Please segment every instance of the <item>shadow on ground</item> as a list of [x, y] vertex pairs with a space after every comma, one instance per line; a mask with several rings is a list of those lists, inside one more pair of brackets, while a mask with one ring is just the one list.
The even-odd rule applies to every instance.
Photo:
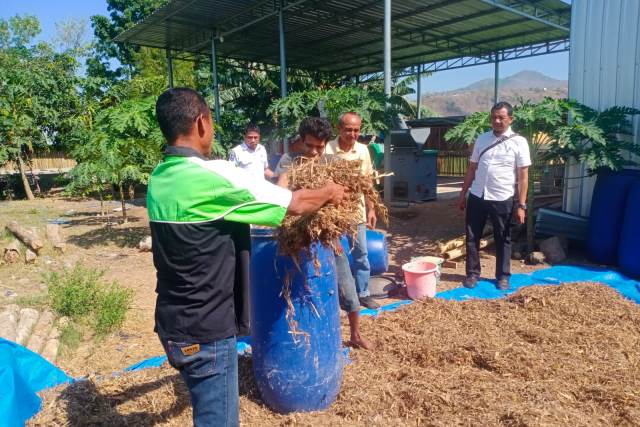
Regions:
[[113, 244], [122, 248], [126, 247], [135, 248], [142, 238], [150, 234], [149, 227], [131, 226], [122, 225], [117, 227], [105, 227], [94, 229], [78, 235], [70, 236], [67, 240], [67, 242], [86, 249], [92, 247]]

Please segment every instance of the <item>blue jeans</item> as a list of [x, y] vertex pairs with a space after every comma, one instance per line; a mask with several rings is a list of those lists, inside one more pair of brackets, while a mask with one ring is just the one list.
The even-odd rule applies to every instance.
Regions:
[[355, 285], [355, 282], [350, 268], [347, 255], [344, 253], [341, 255], [335, 254], [336, 268], [336, 275], [338, 284], [339, 298], [339, 303], [342, 309], [349, 313], [360, 310], [360, 304]]
[[349, 243], [353, 248], [351, 253], [352, 257], [352, 266], [351, 266], [355, 281], [356, 290], [359, 297], [364, 297], [369, 296], [370, 265], [368, 259], [366, 232], [366, 225], [362, 223], [357, 226], [357, 232], [355, 241]]
[[180, 372], [189, 390], [193, 409], [193, 422], [195, 427], [234, 427], [239, 426], [238, 360], [236, 346], [236, 337], [225, 339], [208, 343], [197, 344], [186, 342], [178, 342], [160, 339], [168, 357], [169, 363]]

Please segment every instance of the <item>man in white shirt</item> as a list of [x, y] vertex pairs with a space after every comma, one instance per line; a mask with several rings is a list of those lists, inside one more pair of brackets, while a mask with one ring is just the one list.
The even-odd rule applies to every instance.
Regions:
[[466, 209], [466, 278], [462, 285], [468, 288], [475, 287], [481, 272], [479, 256], [479, 245], [487, 218], [492, 222], [496, 251], [496, 286], [500, 291], [509, 289], [511, 248], [510, 220], [514, 212], [514, 197], [516, 198], [515, 215], [519, 223], [523, 224], [525, 220], [528, 179], [528, 169], [531, 163], [528, 143], [526, 139], [512, 131], [510, 126], [513, 120], [513, 108], [508, 102], [498, 102], [491, 110], [491, 122], [492, 130], [481, 135], [476, 139], [465, 179], [458, 201], [458, 207], [462, 210]]
[[260, 128], [256, 125], [251, 123], [245, 128], [244, 138], [244, 142], [234, 147], [230, 152], [228, 160], [236, 164], [236, 166], [246, 170], [257, 179], [271, 179], [275, 174], [269, 169], [266, 149], [260, 143]]
[[[365, 200], [364, 196], [361, 196], [360, 213], [360, 222], [358, 226], [356, 238], [350, 244], [353, 248], [351, 253], [353, 261], [352, 267], [360, 303], [367, 308], [376, 309], [381, 306], [370, 296], [369, 288], [370, 268], [367, 249], [366, 227], [375, 228], [377, 219], [372, 200]], [[325, 151], [326, 155], [334, 155], [347, 160], [361, 160], [360, 172], [364, 175], [370, 175], [374, 172], [368, 148], [357, 141], [360, 134], [362, 119], [356, 112], [346, 112], [340, 116], [338, 124], [338, 137], [328, 142]]]

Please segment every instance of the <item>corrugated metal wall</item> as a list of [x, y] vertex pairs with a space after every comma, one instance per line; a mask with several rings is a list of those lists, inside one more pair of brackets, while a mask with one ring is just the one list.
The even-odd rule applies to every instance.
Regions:
[[[593, 108], [600, 110], [617, 105], [640, 108], [640, 0], [573, 0], [572, 7], [569, 65], [569, 96]], [[573, 165], [567, 166], [564, 203], [564, 208], [569, 212], [587, 216], [589, 212], [595, 178], [582, 178], [587, 172], [584, 165]], [[639, 118], [634, 119], [634, 142], [639, 142]]]

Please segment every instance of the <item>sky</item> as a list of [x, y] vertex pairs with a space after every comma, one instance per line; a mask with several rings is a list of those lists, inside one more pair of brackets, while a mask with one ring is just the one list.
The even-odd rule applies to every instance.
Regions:
[[[93, 33], [89, 23], [89, 16], [96, 14], [108, 15], [106, 0], [0, 0], [0, 17], [6, 19], [16, 14], [31, 14], [36, 16], [40, 21], [43, 30], [38, 40], [52, 41], [56, 34], [56, 22], [61, 22], [73, 18], [86, 20], [87, 24], [86, 36], [89, 40]], [[422, 80], [422, 93], [439, 92], [446, 91], [464, 87], [476, 81], [494, 76], [494, 64], [483, 65], [435, 73]], [[553, 54], [504, 62], [500, 64], [500, 78], [507, 77], [523, 70], [531, 70], [538, 71], [550, 77], [563, 80], [568, 80], [568, 52]]]

